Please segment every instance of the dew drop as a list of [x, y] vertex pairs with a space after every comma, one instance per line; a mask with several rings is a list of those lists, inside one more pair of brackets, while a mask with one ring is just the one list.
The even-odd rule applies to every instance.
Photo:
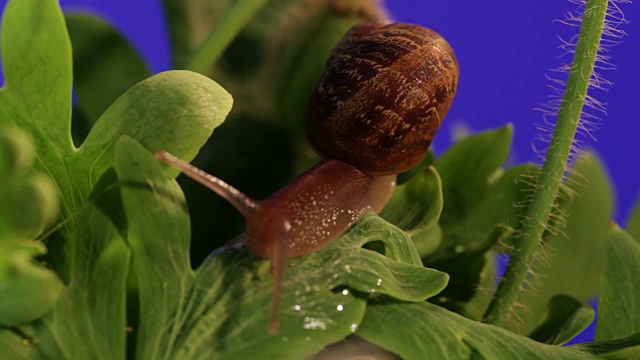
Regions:
[[301, 306], [299, 305], [295, 305], [294, 308], [296, 311], [300, 311], [301, 310]]
[[378, 285], [376, 286], [380, 286], [382, 284], [383, 280], [380, 278], [378, 279], [376, 284]]
[[346, 296], [347, 295], [349, 294], [349, 290], [348, 289], [344, 289], [342, 292], [342, 294]]
[[351, 324], [350, 326], [350, 330], [353, 334], [354, 333], [356, 332], [358, 328], [358, 324]]
[[326, 324], [324, 320], [312, 317], [305, 317], [303, 327], [304, 329], [313, 330], [326, 330]]
[[342, 306], [341, 304], [337, 306], [337, 310], [340, 311], [342, 311], [344, 307], [343, 308], [343, 304]]

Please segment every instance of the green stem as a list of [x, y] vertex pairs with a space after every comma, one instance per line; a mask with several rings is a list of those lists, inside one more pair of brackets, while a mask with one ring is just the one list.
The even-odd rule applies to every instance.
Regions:
[[251, 19], [256, 12], [261, 9], [268, 0], [239, 0], [235, 6], [226, 14], [218, 25], [213, 30], [205, 42], [192, 58], [186, 66], [186, 69], [203, 74], [208, 74], [212, 66], [218, 59], [226, 48]]
[[543, 234], [546, 228], [553, 205], [563, 178], [589, 85], [595, 62], [603, 29], [608, 0], [588, 0], [585, 9], [571, 69], [553, 135], [539, 179], [533, 201], [528, 210], [527, 217], [516, 245], [516, 250], [510, 260], [503, 278], [482, 320], [495, 325], [502, 326], [517, 300], [529, 273]]

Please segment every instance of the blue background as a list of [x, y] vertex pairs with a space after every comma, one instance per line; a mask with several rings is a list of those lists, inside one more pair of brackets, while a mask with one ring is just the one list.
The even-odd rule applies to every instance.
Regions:
[[[552, 93], [547, 75], [562, 77], [551, 70], [571, 61], [571, 56], [558, 57], [562, 54], [559, 37], [569, 40], [579, 30], [554, 20], [562, 19], [565, 13], [576, 10], [576, 5], [566, 1], [551, 0], [541, 1], [501, 1], [497, 2], [454, 1], [392, 0], [386, 5], [397, 21], [422, 24], [439, 32], [451, 43], [457, 54], [461, 70], [461, 79], [458, 94], [446, 121], [434, 145], [437, 152], [450, 144], [452, 130], [463, 125], [474, 131], [502, 126], [506, 123], [514, 123], [515, 135], [511, 163], [542, 162], [533, 148], [546, 149], [546, 143], [534, 140], [543, 133], [536, 127], [542, 123], [542, 114], [533, 109], [545, 103]], [[607, 91], [592, 91], [592, 95], [607, 105], [607, 114], [598, 114], [592, 110], [588, 111], [603, 118], [594, 124], [593, 138], [581, 134], [582, 148], [595, 150], [604, 160], [617, 194], [614, 218], [624, 225], [638, 197], [640, 188], [640, 120], [635, 109], [640, 100], [638, 89], [640, 73], [636, 68], [640, 62], [640, 23], [636, 6], [622, 3], [622, 9], [631, 23], [620, 27], [628, 33], [619, 45], [609, 48], [608, 54], [618, 69], [601, 72], [603, 76], [615, 84]], [[170, 69], [170, 53], [168, 35], [160, 0], [61, 0], [64, 11], [86, 10], [104, 18], [125, 34], [147, 61], [154, 73]], [[579, 340], [589, 339], [593, 335], [589, 332]], [[4, 7], [7, 0], [0, 0], [0, 6]]]

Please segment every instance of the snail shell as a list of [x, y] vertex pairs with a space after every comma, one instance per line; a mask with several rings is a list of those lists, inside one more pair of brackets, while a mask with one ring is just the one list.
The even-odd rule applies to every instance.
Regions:
[[369, 175], [381, 175], [396, 174], [414, 167], [422, 160], [453, 100], [458, 85], [459, 69], [453, 50], [443, 37], [431, 30], [418, 25], [398, 24], [365, 23], [354, 26], [345, 36], [332, 53], [314, 94], [310, 98], [306, 115], [306, 133], [312, 147], [323, 157], [345, 161]]

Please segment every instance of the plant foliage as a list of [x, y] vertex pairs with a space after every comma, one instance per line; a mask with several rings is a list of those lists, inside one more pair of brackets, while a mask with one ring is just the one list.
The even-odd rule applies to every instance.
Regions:
[[[525, 285], [519, 300], [529, 309], [526, 314], [510, 308], [500, 310], [520, 318], [520, 323], [506, 321], [502, 327], [479, 322], [495, 291], [496, 253], [518, 254], [534, 185], [521, 179], [537, 179], [541, 169], [532, 165], [506, 166], [513, 128], [509, 126], [476, 134], [458, 142], [441, 156], [427, 155], [419, 167], [401, 175], [401, 182], [381, 215], [369, 214], [324, 250], [288, 261], [281, 298], [279, 333], [272, 335], [267, 332], [273, 284], [268, 261], [256, 257], [245, 248], [228, 248], [203, 257], [241, 230], [238, 219], [222, 204], [207, 205], [208, 198], [189, 191], [189, 183], [178, 185], [176, 171], [157, 162], [152, 153], [166, 149], [185, 160], [210, 161], [216, 174], [235, 173], [253, 193], [266, 195], [314, 159], [303, 145], [301, 127], [293, 124], [332, 46], [351, 23], [386, 17], [383, 11], [367, 2], [353, 1], [352, 7], [308, 6], [285, 0], [249, 0], [212, 2], [208, 5], [167, 0], [175, 68], [191, 68], [220, 80], [235, 95], [236, 105], [225, 88], [204, 75], [178, 69], [151, 76], [134, 49], [109, 24], [88, 15], [62, 13], [56, 0], [10, 0], [2, 17], [1, 48], [6, 84], [0, 91], [0, 359], [223, 359], [307, 358], [338, 342], [359, 338], [406, 359], [514, 358], [531, 359], [631, 358], [640, 352], [639, 248], [640, 210], [631, 219], [628, 233], [608, 221], [612, 207], [611, 189], [597, 156], [585, 153], [574, 163], [570, 182], [586, 180], [584, 186], [551, 197], [549, 214], [566, 217], [562, 233], [545, 229], [539, 237], [550, 256], [525, 269], [541, 275]], [[596, 342], [561, 347], [593, 321], [594, 311], [585, 302], [598, 293], [601, 299]], [[247, 171], [259, 171], [264, 180], [255, 186], [256, 175]], [[290, 115], [278, 120], [277, 113], [289, 109]], [[289, 49], [270, 54], [266, 48]], [[78, 103], [72, 107], [72, 88]], [[211, 224], [211, 233], [200, 229]]]

